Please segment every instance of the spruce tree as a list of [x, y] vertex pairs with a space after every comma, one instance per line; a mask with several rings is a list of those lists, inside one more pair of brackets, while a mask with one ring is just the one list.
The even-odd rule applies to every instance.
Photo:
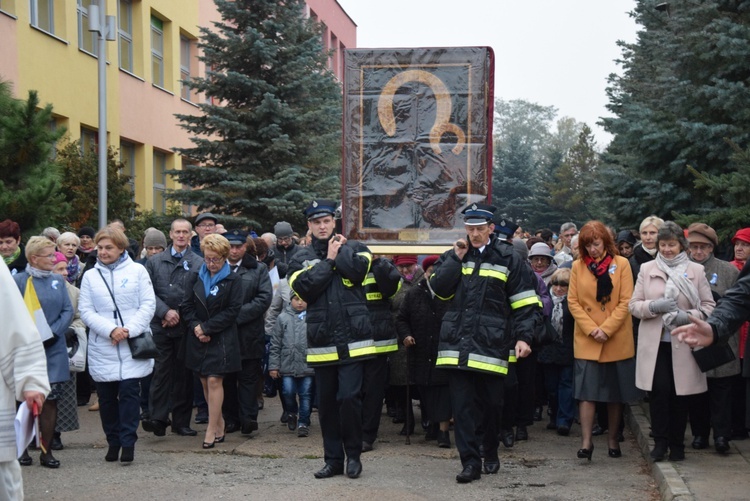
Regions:
[[591, 129], [584, 123], [576, 144], [570, 148], [560, 166], [554, 174], [555, 183], [550, 185], [551, 205], [560, 208], [562, 213], [571, 220], [583, 222], [602, 215], [596, 206], [598, 180], [597, 175], [598, 154], [595, 149], [595, 142]]
[[58, 226], [64, 224], [69, 208], [61, 191], [60, 171], [52, 160], [53, 144], [65, 133], [64, 129], [53, 129], [50, 125], [52, 121], [52, 105], [41, 107], [36, 91], [30, 91], [25, 101], [12, 98], [8, 84], [0, 82], [0, 216], [18, 222], [25, 237], [36, 234], [46, 226]]
[[670, 0], [668, 11], [657, 11], [652, 0], [639, 0], [632, 15], [641, 27], [635, 43], [621, 43], [623, 74], [609, 76], [609, 110], [616, 116], [603, 119], [604, 128], [615, 137], [603, 156], [602, 176], [609, 196], [609, 207], [620, 225], [634, 227], [646, 216], [652, 214], [671, 219], [678, 213], [693, 213], [709, 210], [712, 203], [695, 190], [688, 164], [712, 176], [735, 168], [731, 149], [724, 140], [729, 139], [744, 149], [750, 144], [750, 67], [746, 64], [750, 53], [750, 0]]
[[312, 197], [321, 196], [340, 199], [340, 181], [341, 90], [331, 72], [326, 68], [327, 54], [323, 51], [320, 25], [303, 15], [304, 3], [300, 0], [279, 1], [275, 0], [215, 0], [222, 19], [211, 28], [201, 28], [201, 59], [207, 66], [206, 77], [192, 79], [187, 85], [203, 96], [200, 115], [177, 115], [182, 125], [192, 136], [193, 147], [176, 149], [185, 159], [182, 170], [172, 172], [180, 182], [194, 189], [176, 190], [170, 196], [181, 201], [218, 214], [229, 224], [247, 224], [256, 229], [270, 229], [276, 221], [287, 220], [300, 229], [305, 222], [300, 212]]

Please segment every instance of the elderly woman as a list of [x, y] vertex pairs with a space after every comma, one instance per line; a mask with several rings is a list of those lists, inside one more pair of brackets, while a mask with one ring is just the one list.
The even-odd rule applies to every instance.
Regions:
[[[739, 346], [739, 336], [737, 332], [729, 338], [728, 343], [735, 355], [735, 359], [728, 363], [706, 372], [708, 391], [689, 398], [689, 416], [693, 437], [692, 448], [697, 449], [707, 448], [710, 429], [714, 428], [714, 445], [717, 452], [724, 453], [729, 450], [729, 441], [732, 435], [732, 417], [736, 415], [737, 428], [744, 428], [744, 398], [732, 400], [732, 387], [738, 383], [744, 390], [744, 383], [739, 375], [740, 371]], [[726, 291], [734, 284], [739, 274], [738, 270], [728, 262], [717, 259], [713, 253], [718, 244], [718, 237], [714, 229], [707, 224], [698, 222], [689, 225], [688, 232], [689, 256], [690, 260], [703, 266], [705, 274], [715, 300], [724, 296]], [[736, 412], [738, 406], [742, 407], [742, 412]]]
[[98, 232], [95, 237], [97, 261], [93, 269], [83, 275], [79, 304], [81, 318], [89, 328], [88, 360], [90, 373], [96, 384], [102, 425], [109, 447], [104, 459], [110, 463], [119, 460], [124, 463], [133, 462], [140, 414], [140, 380], [152, 372], [154, 359], [133, 359], [127, 338], [139, 336], [148, 329], [155, 310], [155, 295], [148, 273], [143, 266], [133, 262], [127, 251], [129, 240], [121, 230], [113, 226], [108, 226]]
[[553, 262], [551, 250], [547, 244], [541, 242], [533, 244], [529, 251], [528, 257], [532, 270], [544, 281], [545, 285], [549, 285], [549, 282], [552, 275], [558, 268], [557, 264]]
[[632, 329], [632, 318], [627, 308], [633, 291], [633, 279], [628, 261], [617, 253], [612, 235], [604, 224], [598, 221], [591, 221], [582, 227], [579, 236], [580, 257], [573, 264], [569, 286], [568, 299], [569, 309], [575, 320], [574, 342], [575, 398], [580, 401], [579, 410], [582, 433], [582, 445], [577, 457], [590, 460], [593, 452], [592, 432], [596, 402], [606, 402], [608, 410], [608, 456], [621, 457], [618, 435], [622, 404], [638, 399], [640, 395], [634, 385], [635, 362]]
[[654, 261], [644, 264], [641, 268], [629, 307], [632, 314], [641, 320], [638, 335], [636, 387], [650, 392], [649, 406], [651, 418], [651, 427], [655, 444], [650, 456], [653, 461], [661, 461], [665, 459], [668, 447], [670, 461], [684, 460], [684, 434], [686, 429], [688, 400], [685, 396], [705, 392], [707, 388], [706, 376], [699, 369], [689, 349], [670, 334], [673, 328], [689, 323], [688, 314], [704, 320], [716, 306], [709, 285], [705, 277], [703, 267], [690, 261], [687, 255], [688, 244], [682, 229], [675, 222], [667, 221], [660, 228], [657, 236], [658, 252]]
[[64, 232], [57, 238], [56, 242], [59, 252], [65, 256], [68, 265], [66, 279], [68, 283], [75, 284], [83, 269], [82, 263], [81, 263], [77, 254], [80, 244], [80, 239], [75, 233], [69, 232]]
[[209, 418], [203, 442], [203, 449], [213, 448], [215, 444], [224, 442], [225, 433], [222, 406], [224, 397], [223, 378], [225, 374], [236, 372], [241, 370], [240, 345], [238, 335], [237, 318], [243, 303], [242, 276], [232, 272], [227, 260], [230, 250], [230, 242], [222, 235], [212, 234], [205, 237], [199, 244], [205, 262], [186, 288], [185, 295], [180, 314], [188, 328], [185, 363], [188, 368], [199, 375], [208, 405]]
[[0, 222], [0, 254], [12, 275], [14, 275], [26, 269], [27, 261], [21, 241], [21, 233], [20, 226], [15, 222], [9, 219]]
[[[53, 455], [49, 446], [53, 438], [57, 419], [57, 403], [63, 393], [62, 385], [70, 379], [65, 334], [73, 319], [74, 311], [64, 284], [66, 280], [61, 276], [53, 273], [55, 253], [55, 243], [44, 237], [36, 236], [30, 238], [26, 245], [25, 254], [28, 263], [25, 270], [15, 275], [14, 279], [24, 299], [36, 297], [40, 303], [48, 328], [42, 330], [50, 331], [51, 337], [44, 342], [49, 381], [52, 389], [42, 409], [40, 416], [40, 427], [43, 447], [39, 462], [44, 466], [50, 468], [59, 468], [60, 462]], [[30, 465], [32, 461], [25, 451], [19, 461], [24, 465]]]

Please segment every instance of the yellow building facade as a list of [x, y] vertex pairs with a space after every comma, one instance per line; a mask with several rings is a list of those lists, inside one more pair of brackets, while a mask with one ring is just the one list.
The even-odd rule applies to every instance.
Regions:
[[[165, 190], [179, 187], [164, 171], [182, 167], [182, 157], [172, 152], [173, 147], [190, 147], [189, 135], [178, 124], [175, 114], [197, 114], [199, 100], [204, 98], [188, 91], [181, 81], [189, 77], [205, 75], [205, 67], [198, 59], [199, 26], [207, 27], [221, 19], [212, 0], [105, 0], [106, 14], [116, 18], [116, 40], [106, 42], [107, 114], [108, 144], [118, 149], [127, 174], [132, 176], [135, 200], [141, 210], [165, 211]], [[0, 80], [10, 81], [16, 98], [26, 99], [29, 90], [37, 90], [41, 103], [52, 103], [57, 126], [66, 127], [69, 140], [81, 140], [85, 146], [97, 141], [98, 115], [97, 44], [95, 34], [89, 31], [89, 6], [100, 0], [0, 0]], [[335, 0], [327, 0], [331, 12], [340, 18], [343, 11]], [[346, 36], [354, 47], [355, 25], [350, 21]], [[325, 22], [325, 9], [320, 9], [320, 19]]]

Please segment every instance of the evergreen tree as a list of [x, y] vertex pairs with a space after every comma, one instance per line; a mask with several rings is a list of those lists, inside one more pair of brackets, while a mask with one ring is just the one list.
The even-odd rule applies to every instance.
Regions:
[[0, 213], [3, 219], [9, 218], [17, 222], [25, 236], [36, 234], [46, 226], [57, 226], [64, 223], [68, 210], [61, 189], [59, 170], [51, 159], [54, 143], [65, 133], [64, 129], [53, 130], [50, 125], [52, 121], [52, 105], [47, 105], [41, 108], [36, 91], [30, 91], [27, 100], [23, 101], [12, 98], [8, 84], [0, 82]]
[[[56, 161], [63, 174], [62, 186], [66, 201], [72, 209], [69, 224], [76, 229], [85, 226], [98, 227], [98, 154], [96, 148], [92, 147], [82, 153], [80, 141], [73, 141], [60, 148], [57, 155]], [[108, 218], [113, 219], [120, 219], [127, 222], [134, 216], [137, 205], [133, 199], [133, 194], [129, 184], [131, 178], [123, 173], [124, 166], [119, 160], [119, 156], [114, 148], [109, 147], [107, 154], [107, 184]]]
[[188, 160], [182, 170], [172, 172], [180, 182], [196, 189], [170, 192], [173, 198], [222, 215], [226, 221], [269, 229], [276, 221], [287, 220], [300, 229], [305, 224], [300, 210], [315, 196], [340, 199], [341, 91], [332, 74], [326, 67], [327, 55], [323, 51], [320, 25], [302, 15], [304, 3], [300, 0], [279, 1], [275, 0], [215, 0], [222, 20], [214, 24], [215, 29], [201, 28], [201, 59], [208, 69], [205, 78], [194, 78], [187, 85], [211, 100], [199, 104], [201, 115], [178, 115], [182, 127], [192, 134], [193, 147], [176, 149]]
[[750, 144], [750, 67], [746, 64], [750, 53], [750, 0], [670, 0], [668, 12], [657, 12], [652, 0], [639, 0], [632, 15], [642, 28], [634, 44], [621, 43], [623, 74], [609, 76], [609, 110], [616, 116], [603, 119], [604, 128], [615, 137], [603, 156], [602, 178], [609, 196], [609, 207], [620, 225], [634, 227], [649, 213], [671, 219], [676, 213], [694, 213], [710, 209], [709, 200], [696, 194], [687, 164], [712, 176], [734, 167], [732, 151], [723, 139], [729, 139], [744, 149]]

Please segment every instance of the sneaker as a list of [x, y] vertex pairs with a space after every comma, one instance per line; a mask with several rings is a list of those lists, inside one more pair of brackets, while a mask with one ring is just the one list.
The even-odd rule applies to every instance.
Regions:
[[297, 436], [300, 437], [308, 437], [309, 435], [309, 427], [301, 424], [297, 430]]
[[294, 431], [295, 430], [297, 426], [298, 418], [296, 414], [291, 414], [291, 412], [288, 416], [287, 426], [290, 431]]

